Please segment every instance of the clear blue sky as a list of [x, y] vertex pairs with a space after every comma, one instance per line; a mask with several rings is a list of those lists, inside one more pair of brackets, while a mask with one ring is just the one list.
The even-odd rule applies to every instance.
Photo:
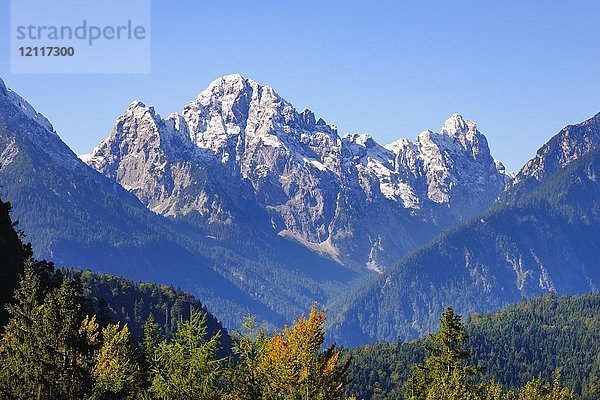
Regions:
[[163, 115], [179, 110], [218, 76], [236, 72], [272, 87], [299, 109], [308, 107], [328, 122], [338, 125], [340, 132], [369, 132], [382, 144], [403, 137], [413, 138], [424, 129], [437, 130], [451, 113], [457, 112], [474, 121], [488, 138], [494, 155], [515, 172], [544, 143], [564, 125], [581, 121], [600, 111], [600, 1], [391, 1], [387, 2], [345, 1], [284, 2], [280, 1], [152, 1], [152, 73], [147, 75], [10, 75], [8, 52], [8, 0], [0, 0], [0, 50], [0, 77], [50, 119], [63, 139], [78, 153], [87, 152], [109, 134], [115, 120], [133, 99], [140, 99]]

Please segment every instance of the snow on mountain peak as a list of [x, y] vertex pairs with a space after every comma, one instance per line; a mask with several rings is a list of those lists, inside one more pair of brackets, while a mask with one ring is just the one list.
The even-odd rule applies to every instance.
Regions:
[[133, 100], [128, 107], [128, 109], [146, 108], [146, 104], [139, 100]]
[[464, 119], [460, 114], [454, 113], [446, 120], [442, 127], [440, 133], [456, 137], [470, 133], [474, 133], [477, 131], [476, 124], [469, 120]]
[[369, 133], [348, 133], [344, 135], [344, 138], [348, 140], [349, 143], [353, 143], [358, 145], [362, 147], [369, 148], [376, 146], [377, 144]]
[[9, 101], [20, 109], [21, 112], [41, 126], [50, 132], [57, 136], [56, 132], [51, 124], [43, 115], [39, 113], [24, 99], [12, 90], [0, 79], [0, 96], [6, 96]]
[[[361, 248], [365, 251], [356, 260], [367, 254], [369, 265], [386, 263], [407, 249], [396, 244], [398, 237], [406, 236], [406, 244], [412, 240], [400, 221], [409, 216], [442, 224], [459, 220], [483, 209], [492, 202], [505, 185], [490, 155], [485, 137], [477, 132], [475, 124], [455, 113], [446, 121], [440, 133], [425, 131], [413, 142], [403, 138], [383, 147], [368, 134], [348, 134], [340, 138], [334, 125], [329, 125], [307, 108], [299, 112], [271, 88], [236, 74], [217, 78], [178, 114], [174, 113], [163, 119], [139, 101], [133, 102], [117, 121], [113, 134], [94, 151], [91, 158], [84, 157], [87, 163], [133, 192], [150, 208], [158, 212], [175, 215], [193, 210], [219, 219], [222, 212], [221, 194], [213, 187], [232, 188], [228, 198], [236, 198], [236, 191], [249, 190], [245, 195], [258, 203], [270, 217], [270, 225], [278, 232], [286, 232], [301, 242], [332, 249], [334, 255], [342, 248]], [[366, 204], [378, 204], [382, 214], [396, 221], [388, 233], [373, 237], [369, 229], [348, 236], [355, 223], [375, 227], [378, 223]], [[391, 247], [393, 256], [383, 255], [383, 247]], [[211, 170], [210, 177], [203, 172], [208, 164]]]
[[207, 106], [211, 100], [214, 101], [218, 99], [222, 100], [226, 100], [227, 97], [231, 97], [234, 99], [244, 93], [259, 89], [263, 89], [275, 93], [270, 87], [262, 85], [250, 79], [245, 78], [239, 74], [232, 74], [220, 77], [214, 80], [201, 92], [197, 95], [195, 102], [199, 102]]
[[208, 86], [209, 89], [215, 86], [232, 86], [237, 84], [250, 83], [255, 83], [255, 82], [242, 76], [237, 73], [225, 75], [215, 79]]

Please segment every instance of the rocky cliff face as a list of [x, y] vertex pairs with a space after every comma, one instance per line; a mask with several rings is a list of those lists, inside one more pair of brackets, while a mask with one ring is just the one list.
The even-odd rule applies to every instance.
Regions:
[[490, 210], [462, 225], [441, 235], [403, 260], [376, 280], [350, 296], [333, 304], [329, 309], [333, 316], [330, 329], [337, 341], [348, 345], [383, 340], [411, 339], [435, 329], [438, 323], [437, 317], [448, 304], [461, 314], [490, 311], [525, 298], [552, 292], [560, 294], [573, 294], [597, 291], [600, 285], [599, 248], [596, 243], [600, 232], [600, 134], [600, 114], [579, 124], [567, 126], [542, 147], [518, 174], [513, 185], [508, 188]]
[[566, 126], [539, 149], [536, 155], [524, 165], [502, 197], [503, 202], [513, 203], [533, 190], [550, 177], [570, 163], [584, 156], [600, 146], [600, 112], [591, 118], [578, 124]]
[[[301, 314], [314, 301], [328, 305], [329, 299], [349, 289], [360, 274], [318, 255], [302, 246], [274, 235], [263, 226], [268, 219], [264, 210], [257, 207], [252, 183], [223, 171], [221, 162], [213, 163], [212, 151], [196, 147], [180, 129], [188, 124], [176, 118], [163, 119], [140, 102], [133, 103], [116, 124], [113, 141], [104, 143], [106, 157], [101, 160], [110, 179], [82, 162], [57, 135], [48, 121], [0, 80], [0, 198], [10, 200], [14, 208], [12, 215], [33, 246], [36, 258], [47, 258], [59, 265], [121, 275], [136, 281], [152, 281], [180, 287], [197, 295], [232, 329], [240, 328], [239, 324], [248, 313], [256, 316], [258, 322], [281, 326]], [[168, 218], [162, 215], [187, 215], [184, 221]]]
[[379, 145], [367, 134], [351, 134], [340, 137], [335, 126], [317, 118], [309, 109], [299, 112], [271, 88], [236, 75], [216, 79], [178, 114], [173, 114], [164, 119], [140, 102], [134, 102], [117, 121], [112, 133], [85, 159], [88, 164], [134, 193], [150, 210], [170, 216], [197, 215], [200, 220], [212, 224], [240, 223], [251, 217], [255, 226], [263, 226], [347, 265], [364, 266], [380, 271], [442, 230], [487, 208], [509, 181], [502, 165], [491, 157], [486, 140], [473, 123], [456, 114], [448, 119], [439, 133], [428, 131], [421, 133], [414, 142], [403, 139], [386, 146]]

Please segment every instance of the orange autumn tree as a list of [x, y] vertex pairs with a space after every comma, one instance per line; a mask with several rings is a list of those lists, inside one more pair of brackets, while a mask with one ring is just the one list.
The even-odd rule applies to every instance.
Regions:
[[283, 332], [274, 334], [267, 346], [266, 353], [258, 365], [260, 375], [264, 377], [265, 383], [263, 398], [270, 399], [305, 399], [318, 400], [341, 399], [343, 390], [348, 378], [348, 369], [349, 363], [341, 363], [340, 358], [340, 350], [334, 345], [321, 352], [325, 337], [324, 331], [325, 315], [324, 309], [318, 310], [314, 303], [308, 317], [301, 316], [293, 327], [284, 327]]

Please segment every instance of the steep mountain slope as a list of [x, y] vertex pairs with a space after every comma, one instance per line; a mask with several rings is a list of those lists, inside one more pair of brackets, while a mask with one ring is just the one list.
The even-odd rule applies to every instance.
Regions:
[[571, 162], [600, 147], [600, 112], [593, 117], [579, 124], [567, 126], [563, 129], [542, 147], [538, 151], [535, 157], [528, 162], [517, 175], [506, 192], [502, 196], [503, 203], [512, 204], [547, 180]]
[[455, 114], [445, 123], [440, 133], [422, 132], [414, 143], [404, 139], [383, 148], [367, 135], [354, 134], [340, 137], [335, 126], [326, 124], [309, 110], [298, 112], [271, 88], [237, 75], [229, 75], [214, 81], [178, 114], [172, 114], [164, 119], [139, 101], [134, 101], [116, 123], [111, 135], [83, 159], [97, 170], [135, 194], [148, 208], [164, 215], [177, 217], [188, 216], [190, 221], [211, 226], [246, 225], [270, 235], [275, 234], [294, 240], [345, 265], [360, 269], [365, 266], [379, 272], [442, 230], [488, 207], [503, 189], [508, 180], [502, 165], [491, 157], [486, 140], [473, 123]]
[[0, 132], [0, 174], [1, 196], [11, 201], [14, 207], [13, 217], [21, 221], [20, 227], [32, 243], [37, 257], [51, 259], [59, 265], [84, 268], [126, 276], [131, 279], [172, 284], [186, 289], [205, 301], [210, 310], [218, 310], [218, 315], [229, 328], [239, 323], [249, 311], [263, 321], [280, 324], [299, 314], [315, 300], [326, 304], [330, 296], [348, 286], [348, 282], [356, 278], [356, 274], [333, 262], [320, 258], [303, 247], [280, 238], [266, 237], [259, 232], [253, 235], [225, 227], [208, 231], [184, 221], [174, 222], [149, 210], [132, 194], [86, 165], [62, 142], [48, 121], [0, 81], [0, 123], [5, 127]]
[[[338, 304], [339, 319], [332, 323], [332, 329], [339, 340], [350, 343], [413, 338], [432, 329], [436, 323], [436, 316], [449, 304], [465, 315], [477, 311], [492, 310], [527, 297], [550, 292], [569, 294], [597, 291], [600, 285], [600, 249], [596, 239], [600, 233], [600, 149], [590, 145], [586, 154], [582, 152], [572, 161], [550, 171], [527, 190], [519, 188], [524, 183], [518, 183], [502, 199], [509, 198], [522, 189], [522, 194], [517, 201], [504, 203], [503, 199], [487, 213], [444, 234], [423, 248], [406, 258], [394, 269], [369, 285], [353, 298]], [[528, 175], [532, 165], [548, 165], [559, 156], [553, 152], [540, 151], [536, 159], [526, 165], [519, 175], [520, 182], [529, 182]], [[566, 129], [572, 132], [581, 128], [595, 135], [600, 120], [596, 117], [577, 126]], [[544, 150], [561, 139], [563, 130], [546, 145]], [[569, 153], [568, 149], [557, 145], [556, 150]], [[587, 136], [583, 135], [580, 140], [588, 142]]]

